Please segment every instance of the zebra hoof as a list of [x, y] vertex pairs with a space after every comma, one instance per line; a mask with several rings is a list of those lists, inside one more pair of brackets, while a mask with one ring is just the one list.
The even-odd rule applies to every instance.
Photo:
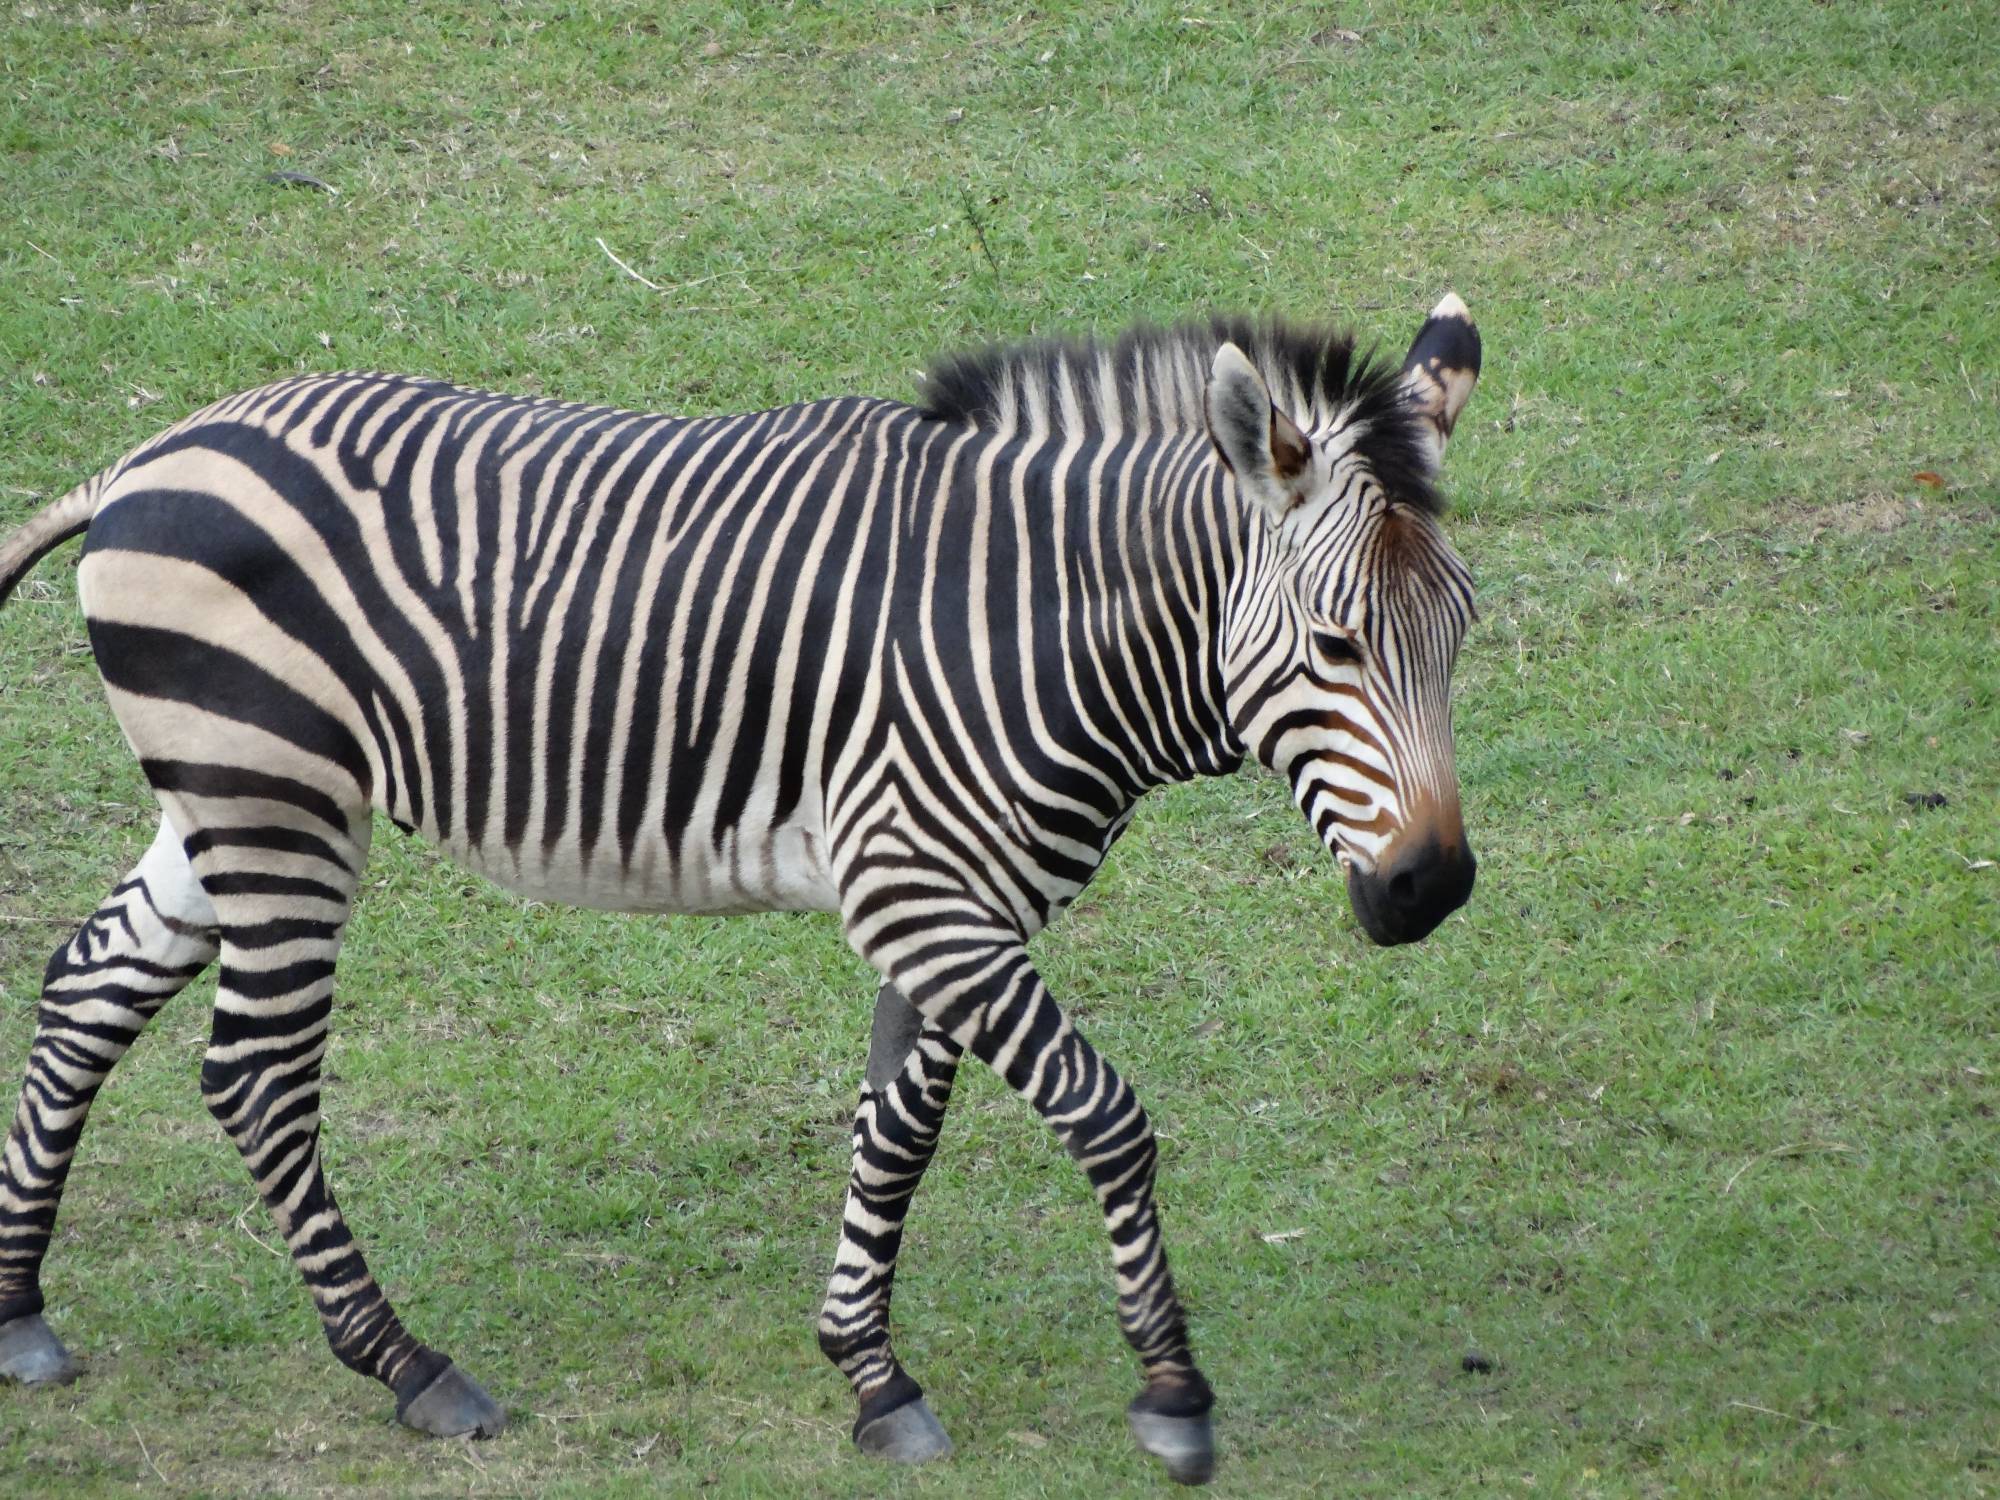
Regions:
[[398, 1409], [398, 1418], [408, 1427], [438, 1437], [467, 1436], [486, 1439], [499, 1435], [507, 1425], [504, 1412], [482, 1387], [454, 1365], [447, 1365], [428, 1386]]
[[0, 1325], [0, 1382], [10, 1381], [30, 1385], [49, 1385], [66, 1383], [76, 1378], [81, 1370], [40, 1314], [36, 1313], [17, 1318]]
[[948, 1456], [954, 1450], [951, 1441], [923, 1398], [920, 1396], [856, 1428], [854, 1439], [857, 1448], [867, 1456], [903, 1464], [919, 1464]]
[[1213, 1477], [1215, 1466], [1214, 1442], [1210, 1416], [1205, 1412], [1195, 1416], [1173, 1416], [1140, 1409], [1136, 1405], [1128, 1410], [1128, 1422], [1141, 1449], [1161, 1460], [1170, 1479], [1178, 1483], [1190, 1485], [1204, 1484]]

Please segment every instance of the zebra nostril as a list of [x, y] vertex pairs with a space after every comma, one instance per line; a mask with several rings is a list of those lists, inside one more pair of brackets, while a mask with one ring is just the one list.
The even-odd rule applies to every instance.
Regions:
[[1393, 876], [1389, 883], [1389, 892], [1393, 901], [1399, 906], [1407, 907], [1414, 901], [1416, 893], [1416, 881], [1409, 871], [1402, 871]]

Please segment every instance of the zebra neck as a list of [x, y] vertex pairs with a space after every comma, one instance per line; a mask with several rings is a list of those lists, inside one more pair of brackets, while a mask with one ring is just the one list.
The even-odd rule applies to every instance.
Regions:
[[1244, 553], [1245, 535], [1205, 436], [1177, 433], [1151, 436], [1108, 436], [1080, 451], [1067, 469], [1070, 550], [1065, 605], [1068, 659], [1080, 721], [1132, 798], [1152, 787], [1235, 770], [1243, 752], [1226, 716], [1222, 654], [1225, 616]]

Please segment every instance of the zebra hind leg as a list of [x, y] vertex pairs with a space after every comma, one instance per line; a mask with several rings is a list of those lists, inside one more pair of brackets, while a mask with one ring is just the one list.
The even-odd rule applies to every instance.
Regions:
[[17, 1110], [0, 1161], [0, 1380], [42, 1385], [68, 1380], [79, 1370], [43, 1317], [40, 1268], [51, 1238], [66, 1178], [92, 1101], [107, 1075], [158, 1010], [203, 970], [217, 954], [213, 908], [194, 878], [178, 837], [163, 819], [159, 835], [141, 862], [48, 962], [35, 1035]]
[[238, 1148], [310, 1291], [334, 1354], [347, 1366], [386, 1385], [396, 1395], [398, 1419], [416, 1430], [439, 1436], [497, 1436], [506, 1416], [489, 1395], [442, 1354], [410, 1337], [371, 1274], [324, 1178], [320, 1155], [320, 1069], [326, 1046], [336, 959], [367, 849], [367, 811], [353, 812], [346, 828], [299, 828], [301, 807], [272, 803], [265, 826], [210, 828], [190, 840], [197, 871], [215, 903], [221, 932], [221, 970], [210, 1043], [200, 1072], [204, 1101]]
[[863, 1454], [898, 1462], [919, 1463], [948, 1455], [953, 1447], [918, 1386], [894, 1357], [889, 1338], [889, 1306], [896, 1261], [909, 1204], [932, 1157], [962, 1050], [943, 1032], [924, 1024], [923, 1017], [886, 983], [878, 992], [866, 1077], [855, 1121], [853, 1163], [836, 1265], [817, 1327], [822, 1350], [851, 1380], [860, 1406], [852, 1437]]

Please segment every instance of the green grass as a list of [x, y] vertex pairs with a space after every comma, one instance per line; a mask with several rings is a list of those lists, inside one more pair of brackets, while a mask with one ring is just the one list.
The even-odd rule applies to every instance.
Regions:
[[[1984, 4], [1479, 5], [727, 6], [56, 5], [36, 0], [0, 18], [0, 518], [9, 523], [206, 400], [296, 370], [371, 365], [578, 398], [703, 412], [858, 389], [894, 394], [940, 348], [1228, 306], [1343, 319], [1397, 347], [1447, 286], [1479, 316], [1488, 368], [1449, 457], [1454, 537], [1482, 584], [1458, 696], [1461, 776], [1483, 875], [1472, 905], [1418, 950], [1370, 950], [1278, 785], [1244, 776], [1155, 797], [1081, 907], [1037, 945], [1049, 982], [1145, 1097], [1164, 1136], [1163, 1211], [1201, 1354], [1221, 1394], [1222, 1495], [1967, 1496], [2000, 1493], [2000, 1045], [2000, 483], [1998, 11]], [[394, 1427], [384, 1393], [339, 1369], [195, 1083], [208, 985], [175, 1002], [105, 1090], [80, 1156], [46, 1280], [52, 1320], [90, 1363], [75, 1387], [0, 1393], [0, 1494], [120, 1492], [1058, 1496], [1160, 1492], [1119, 1419], [1135, 1380], [1116, 1331], [1098, 1219], [1074, 1166], [991, 1077], [968, 1075], [910, 1235], [898, 1302], [902, 1349], [960, 1446], [936, 1471], [887, 1474], [846, 1452], [849, 1396], [810, 1334], [834, 1237], [871, 987], [828, 920], [638, 921], [522, 905], [385, 834], [346, 959], [328, 1096], [329, 1175], [404, 1317], [502, 1396], [515, 1424], [496, 1444], [429, 1443]], [[0, 1064], [26, 1056], [41, 960], [151, 836], [150, 799], [102, 703], [74, 606], [73, 549], [46, 563], [0, 619]], [[311, 173], [341, 193], [265, 182], [271, 170]], [[597, 237], [666, 292], [620, 274]]]

